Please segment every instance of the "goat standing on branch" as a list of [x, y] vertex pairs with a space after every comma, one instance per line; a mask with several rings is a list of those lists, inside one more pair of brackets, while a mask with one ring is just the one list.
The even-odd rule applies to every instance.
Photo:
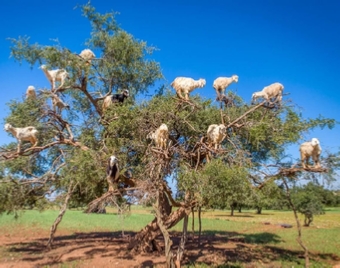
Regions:
[[33, 86], [28, 86], [28, 87], [26, 91], [26, 99], [28, 99], [35, 100], [36, 98], [36, 94], [35, 87]]
[[106, 173], [107, 177], [106, 177], [109, 187], [108, 191], [112, 192], [113, 191], [115, 190], [114, 184], [118, 185], [117, 184], [119, 179], [119, 174], [118, 159], [113, 154], [108, 160], [107, 168], [106, 169]]
[[319, 140], [316, 138], [312, 138], [312, 140], [307, 142], [302, 143], [300, 146], [300, 151], [301, 163], [303, 168], [309, 168], [308, 161], [309, 163], [309, 159], [311, 156], [314, 162], [314, 168], [320, 168], [320, 156], [322, 149]]
[[270, 85], [263, 88], [262, 91], [257, 92], [253, 93], [252, 98], [252, 102], [255, 102], [255, 100], [262, 97], [263, 98], [268, 102], [271, 101], [272, 98], [275, 98], [274, 102], [275, 101], [281, 103], [282, 99], [282, 94], [284, 87], [281, 83], [274, 83]]
[[177, 95], [180, 99], [184, 99], [183, 98], [182, 92], [184, 94], [184, 98], [185, 100], [189, 100], [189, 93], [195, 89], [204, 87], [206, 84], [206, 80], [201, 78], [199, 80], [195, 80], [191, 78], [185, 77], [177, 77], [171, 84], [171, 85], [175, 90]]
[[66, 108], [68, 109], [70, 108], [69, 105], [65, 104], [58, 96], [57, 94], [53, 93], [52, 94], [52, 100], [53, 110], [58, 113], [61, 114], [62, 110], [62, 109]]
[[129, 90], [125, 89], [122, 94], [114, 94], [108, 95], [108, 96], [104, 98], [102, 106], [102, 111], [105, 112], [108, 107], [113, 103], [123, 103], [126, 98], [129, 97]]
[[169, 138], [169, 134], [167, 125], [163, 123], [160, 127], [156, 129], [156, 131], [149, 134], [148, 134], [147, 138], [150, 139], [154, 140], [154, 142], [157, 148], [164, 149], [166, 149], [168, 140]]
[[225, 95], [225, 91], [228, 86], [232, 83], [234, 82], [237, 83], [239, 78], [237, 75], [233, 75], [230, 77], [219, 77], [213, 81], [213, 88], [214, 88], [217, 94], [217, 97], [219, 101], [222, 101], [222, 97]]
[[86, 61], [86, 65], [90, 65], [91, 64], [91, 60], [95, 58], [95, 54], [89, 49], [84, 49], [84, 51], [83, 49], [79, 55], [80, 57]]
[[36, 137], [36, 135], [38, 132], [36, 128], [32, 126], [21, 128], [16, 128], [11, 125], [12, 124], [7, 123], [4, 127], [5, 131], [10, 132], [12, 133], [14, 137], [18, 140], [18, 144], [17, 151], [19, 154], [21, 150], [21, 143], [24, 141], [29, 141], [32, 145], [34, 147], [38, 144], [38, 140]]
[[[63, 87], [64, 84], [66, 79], [69, 77], [68, 72], [64, 69], [48, 70], [46, 66], [47, 65], [42, 65], [41, 64], [40, 69], [42, 69], [45, 75], [51, 84], [51, 89], [52, 91], [57, 90]], [[60, 84], [58, 88], [57, 89], [55, 88], [56, 84], [56, 82], [59, 82]]]
[[214, 146], [214, 148], [217, 149], [220, 147], [221, 142], [225, 139], [226, 135], [226, 128], [224, 124], [216, 125], [218, 124], [213, 124], [208, 127], [207, 134], [208, 142], [209, 146], [215, 145]]

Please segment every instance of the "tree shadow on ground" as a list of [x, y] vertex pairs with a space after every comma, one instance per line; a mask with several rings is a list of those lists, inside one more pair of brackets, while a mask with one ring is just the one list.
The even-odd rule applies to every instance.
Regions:
[[211, 216], [214, 217], [220, 217], [237, 218], [250, 218], [262, 216], [266, 216], [275, 215], [272, 213], [264, 213], [258, 214], [255, 212], [234, 212], [234, 215], [231, 215], [227, 213], [225, 214], [215, 214]]
[[282, 242], [279, 235], [267, 232], [262, 232], [264, 233], [247, 234], [243, 234], [244, 238], [245, 236], [245, 241], [246, 243], [259, 244], [275, 243], [276, 244]]
[[255, 216], [247, 214], [243, 215], [239, 214], [235, 214], [232, 216], [229, 214], [217, 214], [213, 216], [215, 217], [213, 218], [220, 217], [224, 217], [239, 218], [252, 218]]
[[[279, 261], [293, 262], [299, 264], [304, 262], [302, 250], [291, 250], [280, 248], [279, 246], [267, 245], [270, 244], [278, 244], [283, 241], [279, 235], [266, 232], [253, 234], [248, 234], [233, 232], [224, 232], [209, 230], [211, 231], [203, 231], [201, 238], [201, 243], [198, 247], [197, 239], [197, 235], [195, 239], [189, 239], [186, 245], [186, 255], [185, 264], [200, 264], [211, 265], [215, 267], [240, 267], [239, 263], [245, 264], [256, 263], [260, 263], [262, 267], [275, 267], [270, 264], [271, 263]], [[332, 262], [336, 262], [340, 260], [340, 256], [333, 254], [326, 254], [310, 253], [311, 261], [320, 261], [321, 258], [326, 261]], [[178, 232], [178, 241], [174, 241], [174, 245], [178, 245], [179, 243], [180, 234]], [[223, 265], [216, 265], [216, 263], [223, 263]], [[209, 256], [209, 252], [214, 254]]]
[[[80, 232], [71, 235], [57, 236], [54, 240], [51, 250], [47, 250], [46, 245], [49, 238], [40, 238], [30, 242], [24, 242], [9, 244], [7, 244], [8, 252], [13, 253], [19, 253], [22, 257], [20, 261], [30, 263], [34, 266], [52, 266], [67, 262], [93, 259], [99, 257], [103, 258], [107, 257], [112, 258], [119, 256], [119, 260], [123, 262], [126, 260], [133, 261], [136, 255], [126, 249], [131, 236], [136, 234], [132, 232], [124, 232], [124, 238], [121, 232], [94, 232], [86, 233]], [[156, 256], [162, 257], [162, 255], [158, 253], [154, 253], [145, 256], [143, 259], [144, 266], [140, 267], [151, 267], [160, 263], [152, 259]]]
[[[159, 252], [136, 254], [126, 249], [130, 238], [136, 234], [133, 232], [126, 232], [123, 238], [121, 232], [99, 232], [81, 233], [83, 232], [70, 235], [57, 236], [50, 251], [45, 250], [48, 238], [31, 239], [33, 241], [12, 243], [6, 245], [8, 253], [19, 253], [20, 259], [19, 261], [34, 266], [52, 266], [75, 261], [80, 261], [97, 262], [99, 258], [102, 262], [109, 261], [119, 262], [124, 267], [133, 267], [137, 262], [139, 267], [151, 267], [159, 265], [164, 265], [165, 261], [164, 252]], [[291, 261], [297, 263], [301, 263], [302, 251], [296, 251], [283, 249], [273, 245], [278, 245], [282, 240], [280, 236], [266, 232], [252, 234], [248, 234], [233, 232], [223, 232], [212, 230], [202, 232], [199, 246], [197, 233], [194, 238], [190, 232], [188, 234], [188, 240], [185, 247], [185, 253], [183, 263], [187, 265], [200, 263], [217, 267], [239, 267], [238, 263], [247, 264], [256, 262], [265, 264], [277, 261]], [[177, 250], [181, 237], [181, 233], [172, 231], [170, 234], [173, 241], [173, 252]], [[317, 254], [311, 258], [338, 261], [339, 257], [333, 254]], [[158, 236], [157, 241], [164, 248], [162, 236]], [[227, 263], [230, 266], [222, 266]]]
[[241, 242], [255, 244], [276, 243], [274, 244], [278, 243], [282, 242], [282, 241], [279, 235], [273, 233], [265, 232], [260, 233], [248, 234], [233, 232], [224, 232], [213, 230], [208, 230], [201, 233], [205, 236], [213, 236], [217, 235], [225, 237], [227, 242], [228, 241]]

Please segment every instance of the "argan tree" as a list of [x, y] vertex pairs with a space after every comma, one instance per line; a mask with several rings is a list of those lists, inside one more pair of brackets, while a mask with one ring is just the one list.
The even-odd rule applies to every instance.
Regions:
[[[294, 187], [292, 190], [292, 198], [295, 205], [298, 211], [299, 212], [304, 215], [304, 226], [309, 226], [313, 221], [314, 216], [321, 215], [325, 213], [324, 209], [324, 205], [325, 201], [323, 198], [322, 194], [326, 192], [321, 186], [316, 185], [311, 182], [301, 187]], [[331, 193], [331, 197], [333, 197]]]
[[[157, 250], [162, 250], [155, 239], [163, 234], [168, 267], [180, 263], [185, 247], [188, 216], [196, 207], [229, 206], [248, 195], [255, 188], [261, 189], [267, 182], [292, 174], [287, 171], [293, 163], [282, 163], [287, 146], [298, 142], [305, 132], [317, 127], [331, 127], [335, 124], [334, 120], [321, 118], [304, 120], [290, 103], [264, 102], [249, 106], [238, 96], [229, 91], [229, 104], [213, 105], [212, 101], [195, 95], [188, 101], [178, 99], [174, 93], [161, 84], [156, 92], [148, 92], [155, 82], [163, 78], [159, 64], [151, 59], [154, 48], [136, 39], [117, 25], [114, 13], [100, 14], [88, 3], [80, 9], [92, 25], [92, 32], [85, 44], [97, 55], [90, 63], [60, 44], [49, 46], [31, 43], [28, 38], [11, 39], [11, 56], [20, 63], [25, 61], [35, 68], [45, 63], [48, 69], [64, 68], [69, 75], [64, 87], [52, 90], [48, 87], [40, 89], [36, 100], [13, 101], [9, 103], [10, 113], [4, 120], [16, 127], [35, 126], [39, 132], [39, 145], [32, 148], [26, 143], [20, 152], [16, 152], [16, 142], [1, 147], [0, 187], [0, 212], [13, 212], [29, 207], [46, 208], [46, 198], [51, 195], [62, 202], [62, 209], [51, 229], [50, 246], [59, 223], [68, 206], [87, 206], [86, 212], [95, 211], [109, 203], [120, 204], [122, 196], [154, 205], [155, 218], [131, 239], [129, 249], [137, 252]], [[209, 125], [222, 123], [227, 127], [227, 135], [218, 150], [208, 145], [206, 134]], [[119, 160], [120, 174], [109, 192], [105, 170], [108, 158], [114, 154]], [[169, 138], [166, 148], [159, 148], [146, 137], [164, 123], [169, 127]], [[179, 223], [184, 218], [183, 234], [176, 260], [168, 230]], [[127, 88], [131, 95], [122, 103], [113, 103], [103, 112], [102, 105], [104, 98], [114, 93], [119, 93]], [[51, 93], [58, 94], [71, 108], [56, 113], [51, 104]], [[176, 180], [180, 198], [175, 200], [166, 179]], [[307, 172], [301, 168], [295, 172]], [[322, 169], [313, 172], [326, 172]]]

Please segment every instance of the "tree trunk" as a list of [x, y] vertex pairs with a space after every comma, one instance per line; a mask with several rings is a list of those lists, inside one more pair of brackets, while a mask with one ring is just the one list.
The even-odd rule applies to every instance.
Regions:
[[180, 267], [181, 265], [181, 261], [184, 253], [185, 245], [185, 244], [187, 240], [187, 234], [188, 220], [188, 216], [187, 214], [184, 218], [183, 225], [183, 231], [181, 240], [180, 244], [178, 248], [177, 254], [176, 267]]
[[201, 221], [201, 206], [199, 206], [198, 209], [198, 213], [199, 229], [198, 244], [200, 247], [201, 237], [202, 224]]
[[240, 204], [238, 207], [238, 212], [241, 213], [242, 213], [242, 206]]
[[60, 222], [61, 222], [64, 215], [66, 211], [69, 201], [70, 198], [77, 185], [77, 184], [73, 187], [72, 188], [73, 184], [72, 181], [69, 186], [67, 194], [65, 198], [63, 206], [61, 207], [59, 215], [58, 215], [50, 229], [50, 235], [49, 239], [47, 243], [47, 248], [50, 249], [51, 249], [52, 243], [53, 245], [54, 237], [55, 233]]
[[230, 216], [234, 216], [234, 209], [235, 209], [234, 205], [230, 205], [231, 211], [231, 212]]
[[256, 214], [261, 214], [262, 212], [262, 207], [256, 207]]
[[[136, 252], [150, 252], [156, 250], [160, 251], [162, 249], [156, 244], [155, 238], [162, 233], [157, 223], [157, 218], [156, 218], [135, 235], [135, 237], [131, 240], [129, 244], [128, 249], [133, 250]], [[165, 229], [168, 229], [176, 225], [180, 221], [187, 215], [191, 213], [191, 208], [182, 206], [168, 216], [164, 222]]]
[[305, 217], [304, 222], [304, 226], [309, 227], [311, 223], [313, 220], [313, 214], [309, 213], [305, 213], [304, 215]]
[[172, 241], [165, 225], [164, 226], [165, 219], [168, 215], [164, 215], [163, 207], [159, 204], [163, 204], [164, 202], [163, 198], [165, 197], [166, 198], [164, 194], [160, 194], [158, 191], [156, 205], [154, 205], [154, 209], [155, 209], [157, 220], [157, 224], [162, 234], [164, 239], [165, 249], [166, 263], [168, 268], [174, 268], [175, 266], [174, 259], [174, 255], [172, 251], [172, 247], [173, 241]]
[[300, 222], [298, 218], [297, 210], [295, 206], [292, 201], [290, 194], [290, 189], [284, 177], [283, 180], [283, 181], [286, 188], [286, 195], [289, 203], [294, 213], [294, 216], [297, 224], [298, 232], [298, 236], [296, 239], [299, 244], [303, 249], [304, 250], [305, 264], [305, 268], [308, 268], [309, 266], [309, 254], [308, 249], [304, 244], [302, 240], [302, 232]]
[[191, 209], [192, 213], [192, 240], [194, 240], [195, 236], [194, 221], [194, 208]]

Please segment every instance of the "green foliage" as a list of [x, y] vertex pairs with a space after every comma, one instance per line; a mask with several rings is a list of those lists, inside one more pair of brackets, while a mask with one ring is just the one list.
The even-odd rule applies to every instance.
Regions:
[[[20, 63], [26, 60], [33, 68], [38, 64], [46, 64], [48, 68], [65, 68], [69, 74], [66, 86], [57, 92], [72, 108], [59, 114], [54, 113], [50, 103], [49, 89], [39, 95], [36, 100], [15, 101], [9, 102], [10, 114], [4, 119], [15, 127], [34, 126], [38, 129], [39, 146], [44, 147], [42, 151], [37, 150], [5, 160], [0, 166], [1, 178], [0, 188], [6, 199], [1, 205], [0, 211], [10, 211], [27, 206], [43, 206], [48, 204], [38, 201], [52, 192], [54, 197], [63, 196], [71, 183], [76, 186], [70, 202], [72, 207], [83, 206], [108, 190], [105, 178], [105, 168], [108, 157], [114, 153], [118, 158], [121, 171], [131, 170], [134, 177], [140, 180], [150, 180], [150, 174], [146, 167], [150, 168], [155, 157], [150, 156], [151, 141], [146, 137], [163, 123], [167, 124], [170, 134], [165, 163], [161, 171], [161, 178], [171, 178], [176, 182], [181, 193], [189, 192], [192, 198], [202, 206], [218, 208], [229, 207], [236, 203], [249, 202], [251, 194], [258, 204], [265, 206], [270, 204], [270, 197], [275, 196], [275, 184], [268, 185], [259, 192], [254, 189], [252, 177], [263, 163], [276, 162], [284, 156], [286, 147], [297, 142], [305, 132], [316, 127], [334, 127], [334, 120], [323, 118], [304, 120], [301, 115], [292, 108], [284, 105], [270, 109], [264, 106], [259, 107], [249, 106], [236, 94], [228, 91], [228, 96], [234, 100], [233, 105], [221, 109], [208, 100], [192, 93], [189, 102], [179, 101], [173, 93], [160, 83], [158, 92], [151, 97], [145, 95], [163, 77], [159, 63], [151, 59], [156, 48], [148, 46], [146, 42], [138, 40], [118, 26], [114, 12], [99, 14], [90, 4], [82, 5], [82, 15], [88, 19], [92, 27], [92, 31], [86, 43], [96, 54], [90, 65], [57, 41], [52, 45], [32, 44], [27, 36], [11, 40], [11, 56]], [[206, 131], [211, 124], [223, 123], [228, 126], [227, 136], [222, 143], [220, 152], [207, 147]], [[126, 88], [130, 90], [130, 97], [123, 103], [112, 104], [104, 113], [101, 108], [104, 97], [114, 92], [119, 92]], [[3, 146], [4, 154], [11, 155], [15, 150], [15, 143]], [[328, 161], [331, 166], [338, 161], [333, 159]], [[335, 168], [328, 175], [334, 174]]]
[[301, 139], [303, 134], [312, 129], [319, 127], [323, 128], [327, 127], [331, 129], [335, 124], [335, 120], [331, 119], [327, 119], [320, 117], [316, 119], [310, 119], [306, 120], [301, 117], [303, 116], [289, 106], [284, 106], [279, 109], [270, 111], [266, 108], [264, 106], [247, 117], [247, 125], [250, 126], [245, 134], [248, 146], [247, 148], [252, 154], [252, 158], [256, 161], [267, 161], [269, 158], [280, 159], [284, 154], [286, 146], [296, 143]]
[[324, 208], [323, 202], [325, 202], [324, 195], [324, 189], [320, 186], [314, 185], [313, 183], [309, 183], [304, 186], [299, 188], [295, 187], [292, 192], [292, 199], [294, 204], [299, 212], [305, 216], [305, 225], [308, 227], [313, 220], [313, 216], [317, 215], [321, 215], [325, 213]]
[[10, 110], [10, 115], [6, 118], [6, 122], [11, 124], [15, 127], [22, 127], [30, 125], [35, 126], [39, 124], [39, 120], [43, 114], [43, 110], [42, 106], [44, 100], [40, 99], [39, 101], [36, 101], [29, 99], [22, 102], [21, 102], [14, 100], [7, 104]]
[[278, 186], [274, 181], [271, 181], [267, 183], [260, 189], [256, 188], [252, 188], [250, 199], [247, 203], [252, 207], [256, 208], [258, 213], [260, 214], [263, 207], [267, 209], [271, 207], [275, 204], [277, 203], [277, 201], [280, 197], [280, 190]]
[[143, 93], [147, 92], [148, 87], [153, 85], [155, 80], [163, 78], [161, 73], [159, 64], [152, 60], [146, 58], [153, 53], [155, 48], [147, 46], [146, 42], [136, 40], [129, 34], [118, 27], [114, 17], [114, 13], [101, 14], [97, 13], [93, 7], [89, 5], [83, 5], [83, 14], [91, 23], [93, 30], [87, 44], [97, 50], [101, 51], [103, 58], [99, 61], [97, 70], [101, 77], [104, 77], [104, 93], [114, 87], [116, 91], [119, 88], [129, 88], [130, 92], [133, 96], [138, 93]]
[[235, 166], [230, 166], [219, 159], [214, 160], [206, 164], [202, 170], [194, 172], [195, 171], [189, 172], [185, 167], [180, 171], [178, 186], [181, 191], [189, 191], [193, 193], [200, 202], [201, 205], [212, 208], [224, 208], [232, 206], [235, 203], [240, 203], [244, 201], [249, 194], [251, 189], [251, 186], [248, 180], [248, 173], [245, 167]]
[[[92, 32], [87, 44], [97, 53], [97, 59], [92, 60], [92, 65], [88, 66], [76, 55], [56, 41], [54, 46], [35, 44], [31, 44], [29, 37], [20, 37], [16, 39], [11, 39], [11, 56], [20, 63], [26, 61], [33, 67], [37, 64], [46, 64], [48, 69], [57, 68], [65, 68], [70, 76], [63, 91], [63, 96], [67, 98], [72, 109], [63, 112], [60, 119], [51, 113], [50, 98], [48, 94], [38, 94], [37, 100], [12, 101], [9, 105], [11, 114], [4, 120], [16, 127], [35, 126], [38, 130], [39, 146], [45, 146], [59, 140], [72, 137], [65, 124], [68, 123], [75, 139], [88, 147], [87, 152], [68, 144], [59, 144], [47, 148], [41, 152], [34, 153], [27, 157], [19, 157], [3, 163], [0, 170], [4, 173], [3, 180], [7, 181], [2, 188], [8, 201], [2, 203], [2, 211], [9, 211], [26, 206], [25, 195], [30, 195], [34, 199], [42, 192], [53, 192], [57, 196], [65, 191], [71, 182], [77, 185], [76, 189], [71, 202], [73, 206], [86, 204], [106, 191], [105, 170], [106, 160], [111, 153], [106, 148], [104, 137], [109, 134], [101, 123], [100, 112], [101, 99], [92, 98], [125, 88], [130, 89], [130, 106], [137, 94], [146, 93], [156, 80], [162, 78], [159, 64], [148, 57], [152, 54], [155, 49], [148, 46], [145, 42], [134, 39], [131, 35], [119, 28], [114, 18], [114, 12], [102, 15], [96, 12], [90, 4], [82, 6], [83, 15], [88, 18], [92, 26]], [[5, 150], [14, 151], [16, 147], [14, 143], [4, 146]], [[30, 183], [35, 177], [39, 184]], [[18, 191], [20, 187], [20, 193], [16, 196], [11, 194]], [[120, 123], [128, 125], [123, 117]], [[122, 137], [123, 141], [131, 140], [132, 136], [128, 139]], [[16, 185], [18, 182], [24, 186]], [[29, 143], [24, 148], [29, 148]], [[111, 147], [112, 151], [118, 150]], [[108, 140], [108, 146], [112, 145]]]
[[50, 123], [51, 119], [47, 116], [46, 112], [49, 107], [44, 103], [48, 101], [46, 97], [41, 95], [38, 99], [34, 100], [29, 99], [22, 102], [16, 101], [11, 101], [8, 105], [10, 109], [10, 115], [4, 120], [9, 123], [14, 127], [22, 128], [29, 126], [34, 126], [38, 131], [37, 137], [39, 141], [38, 145], [45, 144], [53, 138], [56, 133], [54, 129]]
[[102, 160], [105, 155], [102, 153], [96, 153], [93, 151], [84, 151], [79, 149], [75, 149], [72, 153], [68, 159], [68, 164], [64, 167], [60, 173], [60, 187], [66, 189], [68, 184], [71, 182], [78, 185], [77, 186], [72, 196], [71, 207], [75, 207], [84, 206], [97, 197], [103, 194], [107, 189], [107, 185], [105, 177], [105, 164]]
[[26, 208], [39, 207], [37, 204], [42, 204], [38, 202], [39, 199], [44, 197], [44, 192], [40, 189], [36, 188], [31, 184], [20, 184], [13, 179], [9, 176], [2, 179], [2, 183], [0, 185], [0, 214], [5, 212], [10, 213]]
[[229, 166], [219, 160], [215, 160], [205, 166], [204, 175], [206, 186], [203, 190], [203, 195], [207, 201], [207, 205], [211, 207], [229, 207], [236, 203], [240, 203], [246, 199], [250, 192], [251, 186], [248, 180], [248, 173], [245, 167], [235, 166]]

